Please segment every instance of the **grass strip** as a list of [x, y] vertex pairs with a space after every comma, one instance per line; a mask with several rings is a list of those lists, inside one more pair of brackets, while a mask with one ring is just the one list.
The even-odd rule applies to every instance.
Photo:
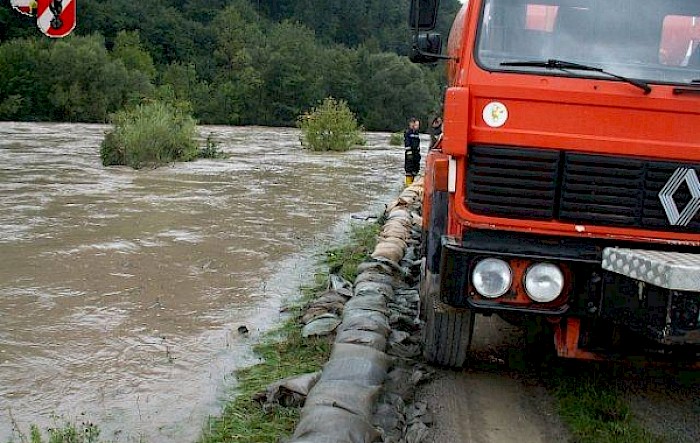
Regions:
[[615, 382], [615, 377], [611, 374], [599, 373], [594, 370], [589, 372], [575, 371], [570, 374], [562, 374], [554, 376], [551, 390], [555, 395], [560, 416], [571, 432], [573, 443], [664, 443], [665, 439], [651, 433], [642, 427], [631, 412], [630, 404], [621, 385]]
[[[260, 344], [254, 346], [254, 351], [263, 360], [259, 364], [236, 372], [238, 383], [235, 397], [226, 404], [221, 415], [211, 420], [201, 439], [201, 443], [238, 442], [273, 443], [291, 434], [299, 418], [299, 409], [280, 406], [266, 412], [251, 398], [254, 394], [263, 390], [272, 383], [281, 379], [319, 370], [328, 359], [333, 342], [329, 337], [311, 338], [302, 338], [300, 320], [304, 304], [327, 287], [328, 274], [321, 274], [312, 286], [302, 289], [302, 297], [290, 309], [291, 315], [280, 327], [265, 334]], [[356, 276], [358, 265], [367, 259], [375, 247], [380, 227], [379, 223], [352, 226], [349, 240], [346, 244], [327, 251], [324, 264], [328, 266], [331, 273], [337, 273], [352, 282]]]

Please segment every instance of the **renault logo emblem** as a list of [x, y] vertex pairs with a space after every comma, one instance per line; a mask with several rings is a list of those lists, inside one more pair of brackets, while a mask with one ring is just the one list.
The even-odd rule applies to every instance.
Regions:
[[[700, 181], [695, 170], [690, 168], [679, 168], [672, 175], [659, 194], [659, 198], [670, 224], [676, 226], [687, 226], [700, 210]], [[681, 212], [679, 210], [674, 198], [675, 194], [683, 184], [684, 181], [690, 191], [691, 198]]]

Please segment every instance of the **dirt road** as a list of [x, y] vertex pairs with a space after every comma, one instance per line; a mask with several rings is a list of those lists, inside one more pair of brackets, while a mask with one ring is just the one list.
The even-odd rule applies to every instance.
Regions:
[[[547, 371], [537, 369], [543, 361], [531, 355], [533, 348], [526, 345], [525, 333], [494, 316], [490, 317], [477, 316], [472, 357], [468, 368], [461, 371], [439, 370], [434, 380], [421, 388], [417, 394], [418, 400], [426, 401], [434, 415], [431, 441], [437, 443], [529, 443], [574, 441], [556, 410], [556, 400], [544, 381]], [[607, 367], [603, 369], [585, 362], [574, 362], [554, 359], [547, 364], [557, 365], [562, 372], [580, 374], [582, 378], [593, 372], [619, 380], [620, 390], [629, 401], [632, 418], [661, 442], [670, 443], [700, 442], [700, 376], [698, 372], [663, 369]]]
[[472, 344], [474, 356], [471, 360], [473, 368], [460, 371], [440, 370], [434, 381], [423, 387], [417, 397], [427, 402], [435, 418], [431, 442], [439, 443], [507, 443], [512, 442], [543, 443], [568, 441], [568, 434], [555, 412], [553, 401], [543, 387], [523, 379], [519, 380], [506, 365], [513, 359], [513, 353], [523, 353], [524, 333], [495, 316], [487, 317], [477, 316], [474, 340]]

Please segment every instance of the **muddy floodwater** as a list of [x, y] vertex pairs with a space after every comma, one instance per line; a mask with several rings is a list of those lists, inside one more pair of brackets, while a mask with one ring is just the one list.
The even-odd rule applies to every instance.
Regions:
[[[315, 154], [301, 150], [298, 132], [294, 129], [202, 127], [202, 137], [211, 133], [231, 158], [183, 163], [152, 170], [101, 167], [97, 148], [107, 127], [97, 125], [0, 123], [0, 442], [9, 439], [14, 423], [26, 430], [31, 422], [44, 428], [64, 421], [97, 423], [104, 438], [122, 441], [183, 442], [196, 440], [208, 415], [219, 412], [223, 397], [236, 386], [230, 371], [255, 361], [249, 343], [281, 318], [280, 307], [285, 298], [296, 295], [299, 284], [308, 280], [319, 250], [344, 233], [354, 217], [372, 214], [401, 187], [403, 149], [388, 147], [388, 134], [369, 134], [367, 148], [342, 154]], [[242, 324], [252, 330], [248, 337], [236, 332]]]

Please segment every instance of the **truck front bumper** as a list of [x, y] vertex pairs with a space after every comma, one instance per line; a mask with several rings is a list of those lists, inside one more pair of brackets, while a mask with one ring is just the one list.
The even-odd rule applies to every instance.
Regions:
[[696, 254], [623, 248], [604, 248], [601, 268], [606, 272], [604, 289], [602, 314], [610, 320], [626, 323], [633, 329], [664, 345], [687, 344], [700, 344], [700, 255]]
[[[454, 307], [469, 308], [481, 313], [518, 313], [556, 318], [577, 318], [586, 323], [604, 322], [617, 325], [649, 339], [661, 345], [700, 345], [700, 255], [687, 253], [648, 251], [631, 248], [626, 249], [611, 247], [586, 240], [575, 240], [472, 231], [462, 239], [443, 236], [440, 270], [440, 295], [443, 302]], [[545, 305], [534, 303], [513, 303], [516, 297], [512, 294], [493, 300], [487, 300], [476, 294], [470, 281], [473, 268], [481, 260], [491, 256], [513, 263], [525, 261], [556, 263], [567, 269], [569, 281], [562, 302]]]

